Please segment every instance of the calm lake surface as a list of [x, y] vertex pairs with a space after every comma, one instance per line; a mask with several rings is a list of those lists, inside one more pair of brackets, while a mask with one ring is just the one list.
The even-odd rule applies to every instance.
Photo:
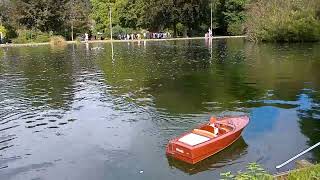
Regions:
[[[320, 140], [320, 45], [316, 43], [294, 44], [253, 44], [241, 39], [225, 40], [213, 40], [212, 45], [204, 40], [194, 40], [117, 43], [113, 43], [113, 57], [110, 43], [73, 45], [57, 48], [47, 46], [0, 48], [0, 179], [73, 180], [109, 180], [128, 179], [132, 180], [167, 179], [218, 179], [221, 172], [243, 170], [245, 165], [250, 162], [257, 162], [271, 172], [276, 172], [275, 166], [316, 143]], [[249, 114], [252, 120], [240, 139], [226, 150], [195, 165], [190, 165], [165, 157], [165, 147], [168, 140], [207, 121], [211, 115], [219, 116]], [[320, 147], [301, 157], [316, 162], [320, 160]], [[280, 170], [286, 170], [293, 167], [292, 163]]]

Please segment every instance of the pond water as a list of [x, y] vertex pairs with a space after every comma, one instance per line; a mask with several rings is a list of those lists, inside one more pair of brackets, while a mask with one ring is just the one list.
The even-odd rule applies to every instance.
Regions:
[[[41, 46], [35, 47], [10, 47], [0, 49], [0, 179], [75, 179], [79, 180], [122, 179], [138, 180], [145, 179], [218, 179], [221, 172], [243, 170], [248, 163], [257, 162], [271, 172], [276, 172], [275, 166], [316, 143], [320, 140], [320, 44], [315, 43], [293, 44], [253, 44], [241, 39], [220, 39], [211, 43], [204, 40], [160, 41], [83, 44], [60, 47]], [[227, 149], [195, 165], [191, 165], [166, 157], [164, 148], [170, 139], [207, 121], [210, 116], [240, 115], [249, 114], [251, 121], [240, 139]], [[318, 148], [301, 157], [315, 162], [320, 160], [320, 149]], [[294, 168], [292, 163], [280, 170]]]

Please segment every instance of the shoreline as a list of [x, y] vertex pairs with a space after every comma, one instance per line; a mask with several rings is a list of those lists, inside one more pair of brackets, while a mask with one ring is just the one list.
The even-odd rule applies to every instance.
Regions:
[[[148, 41], [169, 41], [186, 40], [190, 40], [205, 39], [205, 37], [189, 37], [185, 38], [179, 38], [161, 39], [150, 39], [132, 40], [95, 40], [91, 40], [86, 43], [101, 43], [120, 42], [129, 42]], [[32, 46], [38, 46], [47, 45], [51, 44], [48, 42], [44, 42], [46, 43], [35, 43], [17, 44], [0, 44], [0, 47], [15, 47]], [[239, 38], [245, 38], [246, 36], [244, 35], [242, 36], [215, 36], [211, 38], [214, 39], [222, 39]], [[69, 44], [75, 44], [79, 42], [75, 41], [66, 41], [68, 45]], [[83, 44], [87, 42], [81, 41], [81, 44]]]

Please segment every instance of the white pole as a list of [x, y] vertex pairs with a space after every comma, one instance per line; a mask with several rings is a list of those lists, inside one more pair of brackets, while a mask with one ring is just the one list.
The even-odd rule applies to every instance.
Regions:
[[71, 38], [73, 42], [74, 40], [74, 0], [72, 0], [71, 17], [72, 15], [71, 20], [72, 18], [71, 23], [71, 34], [72, 32]]
[[311, 150], [320, 145], [320, 142], [318, 142], [318, 143], [310, 147], [302, 152], [298, 154], [292, 158], [281, 164], [277, 166], [276, 165], [276, 169], [278, 169], [284, 166], [297, 158]]
[[212, 0], [211, 2], [211, 23], [210, 27], [211, 31], [211, 38], [212, 36], [213, 32], [212, 29], [213, 31], [212, 27], [213, 29], [212, 24], [212, 18], [213, 20], [212, 12], [213, 14], [212, 5]]
[[73, 25], [73, 21], [72, 19], [71, 31], [72, 35], [71, 36], [72, 41], [74, 41], [74, 34], [73, 36], [74, 32], [73, 29], [74, 29]]
[[112, 25], [112, 11], [111, 2], [110, 5], [110, 10], [109, 14], [110, 18], [110, 34], [111, 38], [110, 36], [111, 40], [111, 44], [112, 58], [112, 62], [114, 59], [114, 55], [113, 44], [112, 39], [113, 41]]
[[113, 33], [112, 32], [112, 11], [111, 2], [110, 4], [110, 10], [109, 14], [110, 18], [110, 28], [111, 42], [113, 40], [112, 37]]

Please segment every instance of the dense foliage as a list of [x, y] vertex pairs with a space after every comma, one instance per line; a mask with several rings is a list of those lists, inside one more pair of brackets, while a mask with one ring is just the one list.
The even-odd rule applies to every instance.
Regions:
[[315, 41], [320, 40], [320, 0], [284, 0], [280, 1], [276, 0], [258, 0], [250, 6], [248, 14], [247, 26], [248, 36], [251, 40], [256, 41]]
[[[164, 30], [171, 30], [174, 35], [189, 36], [203, 35], [207, 31], [210, 26], [210, 8], [213, 7], [213, 20], [215, 32], [222, 35], [229, 34], [243, 34], [243, 27], [241, 26], [245, 19], [244, 7], [248, 0], [196, 0], [192, 1], [184, 0], [134, 0], [119, 0], [112, 3], [108, 1], [96, 0], [91, 0], [93, 8], [92, 18], [96, 21], [97, 26], [95, 27], [97, 31], [104, 31], [109, 25], [109, 17], [106, 11], [112, 6], [113, 21], [113, 25], [118, 25], [122, 27], [137, 29], [146, 29], [153, 32], [156, 32]], [[229, 25], [233, 27], [228, 31]], [[236, 28], [235, 24], [238, 25]]]
[[210, 9], [213, 9], [213, 30], [214, 35], [240, 35], [246, 33], [251, 41], [317, 41], [320, 37], [320, 4], [319, 0], [204, 0], [94, 0], [2, 0], [0, 3], [0, 19], [6, 30], [7, 38], [13, 38], [18, 37], [22, 41], [28, 41], [37, 42], [39, 35], [47, 34], [48, 38], [40, 37], [41, 41], [50, 38], [50, 35], [61, 35], [70, 40], [74, 36], [78, 36], [87, 32], [94, 35], [101, 34], [109, 37], [110, 17], [109, 11], [112, 9], [112, 25], [114, 28], [114, 35], [146, 31], [155, 32], [159, 32], [163, 31], [170, 32], [175, 36], [203, 36], [211, 25], [210, 18]]
[[4, 34], [3, 35], [4, 37], [7, 31], [5, 27], [1, 25], [0, 26], [0, 33]]
[[30, 31], [31, 29], [35, 34], [38, 32], [60, 34], [70, 38], [71, 26], [74, 26], [75, 33], [81, 33], [87, 31], [89, 28], [90, 20], [88, 16], [91, 11], [91, 6], [89, 0], [4, 0], [0, 2], [0, 17], [4, 25], [11, 33], [8, 34], [9, 38], [15, 37], [19, 35], [19, 31], [24, 30]]

